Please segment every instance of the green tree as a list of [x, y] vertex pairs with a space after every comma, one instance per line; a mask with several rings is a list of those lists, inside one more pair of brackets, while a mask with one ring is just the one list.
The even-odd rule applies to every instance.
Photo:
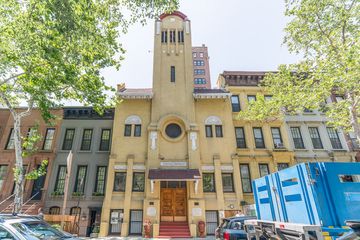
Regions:
[[[359, 125], [360, 101], [360, 2], [356, 0], [286, 0], [286, 15], [291, 19], [285, 29], [286, 35], [284, 41], [291, 52], [303, 55], [303, 60], [296, 64], [284, 65], [279, 66], [278, 73], [268, 73], [261, 84], [273, 97], [269, 102], [260, 97], [260, 101], [253, 102], [247, 111], [241, 113], [239, 117], [250, 120], [269, 120], [280, 117], [285, 114], [295, 114], [301, 112], [305, 109], [319, 109], [327, 114], [330, 125], [354, 132], [360, 142], [360, 129]], [[344, 96], [344, 100], [325, 104], [325, 100], [333, 94]]]
[[[125, 34], [129, 26], [137, 21], [144, 23], [149, 18], [153, 18], [161, 13], [175, 9], [178, 5], [177, 0], [0, 0], [0, 104], [9, 108], [14, 120], [14, 137], [16, 161], [15, 168], [16, 179], [14, 212], [19, 212], [23, 203], [22, 195], [24, 184], [22, 147], [22, 138], [20, 132], [21, 119], [29, 115], [34, 107], [39, 107], [45, 120], [51, 119], [50, 109], [56, 107], [66, 100], [75, 100], [85, 105], [92, 105], [100, 114], [111, 101], [106, 93], [115, 90], [105, 84], [103, 78], [100, 74], [100, 70], [107, 67], [120, 67], [120, 61], [123, 56], [124, 50], [118, 40], [120, 34]], [[19, 111], [17, 107], [27, 103], [27, 110]]]

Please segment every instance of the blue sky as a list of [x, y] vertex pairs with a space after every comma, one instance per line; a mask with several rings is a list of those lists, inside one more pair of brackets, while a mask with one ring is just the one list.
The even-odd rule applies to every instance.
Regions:
[[[282, 45], [284, 34], [283, 30], [288, 20], [284, 15], [285, 7], [284, 0], [185, 0], [180, 0], [180, 11], [187, 15], [192, 25], [192, 38], [193, 46], [204, 44], [208, 46], [210, 61], [211, 81], [214, 88], [219, 74], [225, 70], [236, 70], [240, 71], [253, 70], [276, 70], [279, 64], [295, 62], [300, 58], [289, 53], [286, 46]], [[126, 50], [125, 58], [119, 71], [111, 68], [102, 71], [107, 84], [114, 86], [119, 83], [125, 83], [127, 87], [133, 88], [152, 87], [153, 44], [154, 20], [149, 20], [146, 26], [138, 24], [131, 27], [126, 35], [122, 36], [120, 40]]]

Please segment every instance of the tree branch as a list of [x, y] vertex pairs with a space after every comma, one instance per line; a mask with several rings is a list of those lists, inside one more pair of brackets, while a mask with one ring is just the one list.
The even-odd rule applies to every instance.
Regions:
[[4, 84], [5, 84], [13, 79], [17, 78], [22, 75], [26, 74], [26, 72], [21, 72], [23, 73], [16, 74], [6, 79], [1, 82], [0, 81], [0, 86]]
[[340, 57], [337, 47], [335, 46], [331, 38], [328, 33], [326, 33], [324, 29], [322, 27], [320, 23], [320, 19], [321, 19], [317, 11], [315, 14], [317, 18], [317, 21], [316, 22], [321, 32], [328, 40], [330, 44], [330, 45], [334, 51], [337, 55], [339, 57]]
[[30, 115], [31, 111], [33, 108], [34, 102], [32, 98], [30, 98], [28, 102], [28, 107], [26, 111], [19, 113], [19, 116], [20, 118]]
[[0, 96], [3, 100], [10, 111], [12, 114], [14, 118], [17, 114], [9, 100], [5, 95], [4, 93], [0, 91]]

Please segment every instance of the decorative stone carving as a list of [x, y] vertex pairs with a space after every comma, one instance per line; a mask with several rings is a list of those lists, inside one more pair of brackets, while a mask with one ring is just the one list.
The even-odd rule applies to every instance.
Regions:
[[205, 120], [205, 124], [208, 125], [222, 125], [222, 122], [219, 117], [215, 116], [210, 116]]
[[187, 162], [160, 162], [160, 166], [173, 167], [185, 167], [187, 166]]
[[210, 165], [208, 166], [203, 166], [201, 167], [202, 171], [214, 171], [215, 169], [215, 167]]
[[203, 216], [202, 215], [202, 209], [198, 207], [194, 208], [192, 208], [192, 216], [197, 217]]
[[141, 124], [141, 120], [139, 116], [135, 115], [130, 115], [132, 116], [128, 116], [125, 121], [125, 124]]
[[148, 207], [147, 210], [147, 216], [155, 217], [156, 215], [156, 208], [154, 207]]
[[155, 150], [156, 148], [157, 133], [156, 131], [152, 131], [150, 134], [151, 144], [151, 150]]
[[127, 169], [127, 165], [114, 165], [114, 170], [126, 170]]
[[145, 165], [133, 165], [133, 170], [145, 170], [146, 169]]
[[197, 141], [197, 133], [195, 132], [191, 132], [190, 134], [190, 138], [192, 145], [192, 149], [194, 152], [197, 148], [196, 139]]
[[229, 165], [223, 165], [220, 167], [222, 171], [233, 171], [233, 166]]

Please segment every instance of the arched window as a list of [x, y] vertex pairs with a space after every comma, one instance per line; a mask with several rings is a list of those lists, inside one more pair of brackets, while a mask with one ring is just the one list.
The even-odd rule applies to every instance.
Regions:
[[60, 207], [56, 206], [53, 206], [49, 208], [49, 214], [52, 215], [60, 215]]
[[214, 136], [213, 133], [214, 131], [216, 137], [223, 137], [222, 122], [220, 118], [216, 116], [209, 116], [205, 121], [205, 127], [206, 137], [210, 138]]
[[79, 207], [72, 207], [70, 210], [70, 215], [80, 215], [81, 211], [81, 208]]
[[133, 136], [136, 137], [140, 137], [141, 135], [141, 120], [139, 116], [135, 115], [130, 115], [132, 116], [128, 116], [125, 121], [124, 135], [125, 137], [129, 137]]

